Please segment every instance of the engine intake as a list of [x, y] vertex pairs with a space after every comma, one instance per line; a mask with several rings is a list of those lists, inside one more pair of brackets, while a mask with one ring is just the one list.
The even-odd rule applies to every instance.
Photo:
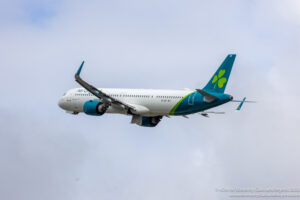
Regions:
[[100, 101], [94, 100], [90, 100], [86, 102], [85, 102], [83, 106], [83, 109], [84, 113], [89, 114], [87, 115], [99, 116], [103, 115], [106, 111], [108, 107], [109, 106]]

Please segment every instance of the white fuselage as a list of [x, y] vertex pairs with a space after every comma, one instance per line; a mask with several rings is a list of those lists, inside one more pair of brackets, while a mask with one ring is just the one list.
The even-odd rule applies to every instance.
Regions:
[[[112, 97], [133, 106], [137, 108], [140, 115], [147, 116], [156, 116], [160, 115], [163, 116], [168, 115], [174, 106], [182, 99], [186, 96], [195, 91], [191, 90], [165, 90], [143, 89], [116, 89], [100, 88], [99, 90]], [[86, 90], [82, 88], [77, 88], [69, 90], [60, 100], [58, 105], [69, 112], [77, 113], [83, 112], [83, 107], [84, 103], [90, 100], [99, 100], [98, 98]], [[112, 113], [127, 114], [125, 110], [120, 107], [121, 106], [111, 105], [105, 113]], [[189, 103], [192, 107], [193, 103], [193, 98], [189, 99]]]

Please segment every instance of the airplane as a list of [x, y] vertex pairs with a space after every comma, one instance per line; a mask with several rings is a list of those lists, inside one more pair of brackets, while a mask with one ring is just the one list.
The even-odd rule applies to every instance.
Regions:
[[236, 110], [240, 110], [244, 102], [252, 102], [254, 101], [239, 100], [234, 100], [233, 96], [224, 93], [236, 55], [237, 54], [229, 54], [222, 63], [218, 69], [203, 89], [198, 89], [192, 90], [188, 89], [180, 90], [137, 89], [100, 88], [97, 88], [84, 81], [80, 76], [84, 64], [83, 60], [75, 76], [75, 80], [83, 87], [69, 90], [61, 97], [58, 103], [59, 107], [63, 109], [68, 113], [77, 114], [82, 112], [88, 115], [96, 116], [100, 116], [106, 113], [112, 113], [128, 115], [132, 116], [131, 123], [146, 127], [154, 127], [160, 122], [163, 117], [178, 116], [189, 117], [186, 115], [198, 113], [205, 117], [210, 116], [207, 114], [225, 114], [221, 112], [205, 111], [229, 102], [241, 102]]

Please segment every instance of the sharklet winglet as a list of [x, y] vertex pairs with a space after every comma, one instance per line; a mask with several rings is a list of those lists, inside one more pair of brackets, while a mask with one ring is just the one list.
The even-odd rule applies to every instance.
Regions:
[[84, 62], [83, 60], [77, 72], [76, 71], [76, 75], [78, 75], [79, 76], [81, 72], [82, 68], [84, 64]]

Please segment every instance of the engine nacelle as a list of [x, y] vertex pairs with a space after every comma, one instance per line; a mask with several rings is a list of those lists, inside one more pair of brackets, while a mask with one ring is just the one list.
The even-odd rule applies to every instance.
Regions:
[[162, 116], [148, 117], [143, 116], [142, 119], [141, 127], [142, 126], [151, 127], [155, 127], [160, 121], [162, 118]]
[[133, 115], [132, 118], [131, 124], [132, 123], [134, 123], [141, 126], [150, 127], [154, 127], [159, 123], [162, 118], [162, 116], [149, 117], [137, 115]]
[[84, 113], [89, 114], [87, 115], [99, 116], [103, 115], [106, 111], [108, 107], [108, 106], [103, 103], [103, 102], [95, 100], [90, 100], [86, 102], [85, 102], [83, 106], [83, 109]]

